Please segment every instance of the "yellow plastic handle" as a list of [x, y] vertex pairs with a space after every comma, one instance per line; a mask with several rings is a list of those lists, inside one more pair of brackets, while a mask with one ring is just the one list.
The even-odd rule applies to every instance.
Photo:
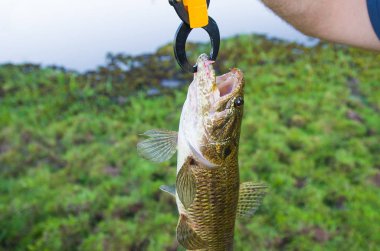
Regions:
[[191, 29], [192, 28], [200, 28], [205, 26], [208, 25], [209, 20], [208, 17], [208, 8], [206, 0], [183, 0], [183, 3], [188, 12], [189, 16], [189, 21]]

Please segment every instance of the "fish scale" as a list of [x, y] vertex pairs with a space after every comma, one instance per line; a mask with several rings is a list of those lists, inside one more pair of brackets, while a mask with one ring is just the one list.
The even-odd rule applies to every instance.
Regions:
[[[202, 250], [227, 250], [227, 246], [232, 246], [237, 204], [239, 189], [239, 173], [238, 166], [236, 161], [235, 165], [228, 165], [220, 167], [216, 169], [211, 169], [201, 166], [194, 169], [194, 173], [197, 183], [197, 194], [191, 207], [184, 212], [192, 221], [194, 229], [200, 236], [200, 237], [208, 242], [208, 248]], [[236, 168], [231, 168], [233, 166]]]

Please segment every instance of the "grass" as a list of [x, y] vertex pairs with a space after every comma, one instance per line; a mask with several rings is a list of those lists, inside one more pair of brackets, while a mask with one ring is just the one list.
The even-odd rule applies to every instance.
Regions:
[[[159, 49], [155, 54], [132, 57], [124, 55], [108, 55], [108, 65], [82, 75], [54, 67], [40, 67], [36, 65], [1, 65], [0, 70], [0, 250], [8, 251], [73, 250], [93, 251], [102, 250], [176, 250], [175, 229], [178, 217], [174, 200], [157, 189], [161, 184], [173, 184], [175, 180], [175, 159], [158, 165], [150, 163], [138, 157], [135, 148], [140, 133], [153, 128], [177, 129], [182, 105], [186, 96], [186, 87], [191, 80], [191, 75], [181, 73], [174, 61], [170, 44]], [[220, 74], [235, 66], [242, 69], [246, 77], [245, 116], [243, 121], [239, 159], [242, 181], [264, 181], [270, 186], [270, 192], [253, 219], [237, 222], [235, 240], [235, 250], [375, 250], [380, 248], [380, 199], [380, 86], [379, 55], [354, 49], [322, 43], [311, 48], [255, 35], [245, 35], [224, 40], [216, 67]], [[184, 84], [178, 89], [161, 88], [160, 82], [166, 79], [174, 79]], [[207, 45], [190, 45], [193, 59]], [[151, 89], [159, 90], [159, 95], [147, 95]]]

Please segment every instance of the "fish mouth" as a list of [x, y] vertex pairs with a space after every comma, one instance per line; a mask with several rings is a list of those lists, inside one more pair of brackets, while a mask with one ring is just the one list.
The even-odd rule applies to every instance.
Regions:
[[[227, 73], [220, 76], [215, 76], [215, 71], [213, 67], [214, 61], [209, 60], [208, 56], [205, 53], [199, 56], [197, 63], [198, 67], [198, 71], [195, 75], [197, 86], [196, 88], [200, 90], [198, 93], [197, 98], [203, 108], [203, 111], [209, 109], [210, 113], [211, 112], [218, 110], [222, 107], [226, 108], [226, 103], [233, 97], [243, 93], [243, 73], [239, 69], [235, 68], [232, 69]], [[206, 100], [209, 102], [204, 102], [201, 100]]]
[[242, 73], [239, 69], [235, 68], [229, 72], [223, 75], [219, 76], [216, 77], [216, 85], [219, 91], [219, 101], [222, 100], [228, 99], [232, 96], [233, 96], [237, 93], [242, 89], [243, 81], [243, 75]]

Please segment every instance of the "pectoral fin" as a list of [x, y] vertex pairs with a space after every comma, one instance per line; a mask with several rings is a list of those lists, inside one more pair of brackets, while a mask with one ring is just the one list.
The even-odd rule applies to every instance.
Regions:
[[165, 192], [170, 194], [171, 195], [175, 197], [176, 189], [174, 185], [163, 185], [159, 187], [161, 188], [160, 189]]
[[261, 183], [245, 182], [240, 185], [239, 198], [238, 206], [237, 211], [237, 216], [241, 218], [245, 217], [249, 217], [253, 216], [256, 211], [261, 203], [266, 193], [267, 187], [267, 186]]
[[150, 130], [144, 133], [143, 135], [149, 138], [142, 141], [137, 144], [137, 150], [140, 156], [146, 159], [150, 160], [154, 162], [162, 162], [167, 160], [171, 158], [174, 154], [176, 152], [177, 144], [178, 133], [172, 131], [153, 129], [155, 130]]
[[207, 243], [197, 234], [189, 224], [186, 216], [182, 214], [181, 213], [180, 218], [177, 227], [177, 239], [180, 244], [185, 248], [188, 250], [193, 250], [206, 248], [207, 247]]
[[193, 161], [190, 157], [183, 165], [177, 175], [176, 186], [176, 190], [179, 198], [186, 210], [190, 206], [195, 198], [196, 192], [196, 182], [195, 177], [192, 171], [192, 168], [194, 168]]

